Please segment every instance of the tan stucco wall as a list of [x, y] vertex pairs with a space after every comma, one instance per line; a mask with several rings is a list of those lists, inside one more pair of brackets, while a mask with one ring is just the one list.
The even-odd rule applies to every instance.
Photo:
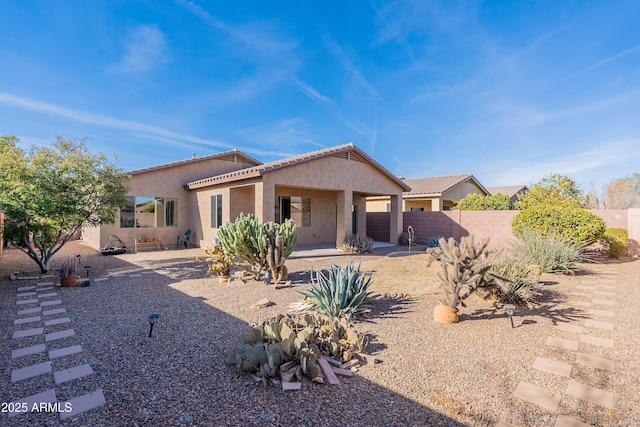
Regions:
[[[177, 225], [173, 227], [129, 228], [119, 228], [119, 217], [114, 224], [100, 226], [96, 229], [87, 229], [83, 231], [83, 238], [91, 246], [97, 249], [105, 246], [110, 235], [115, 234], [126, 244], [128, 248], [133, 249], [136, 238], [149, 238], [158, 237], [162, 247], [175, 247], [177, 236], [183, 234], [188, 229], [192, 229], [191, 243], [197, 245], [203, 240], [202, 229], [199, 223], [201, 216], [193, 212], [197, 204], [194, 194], [185, 190], [183, 186], [188, 182], [253, 166], [253, 164], [217, 159], [212, 159], [204, 161], [196, 161], [136, 174], [130, 177], [128, 196], [142, 196], [176, 198], [178, 200]], [[210, 218], [210, 213], [205, 218]]]
[[481, 188], [471, 181], [467, 181], [467, 182], [460, 184], [448, 191], [443, 193], [442, 198], [446, 201], [456, 201], [461, 199], [465, 197], [466, 195], [474, 193], [483, 195], [487, 194]]

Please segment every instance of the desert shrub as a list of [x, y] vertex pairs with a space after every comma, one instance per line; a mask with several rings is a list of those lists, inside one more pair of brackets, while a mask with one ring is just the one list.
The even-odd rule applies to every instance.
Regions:
[[607, 228], [600, 242], [603, 247], [605, 254], [609, 257], [614, 258], [618, 258], [625, 255], [628, 242], [628, 232], [626, 229], [618, 228]]
[[514, 208], [509, 196], [500, 193], [493, 195], [487, 196], [476, 193], [471, 193], [456, 202], [455, 209], [462, 210], [511, 210]]
[[355, 254], [370, 253], [373, 247], [373, 239], [366, 236], [352, 234], [352, 235], [346, 237], [343, 243], [343, 252], [350, 254]]
[[512, 257], [505, 257], [501, 262], [491, 267], [488, 273], [492, 280], [494, 287], [494, 292], [497, 299], [504, 304], [511, 304], [531, 306], [535, 300], [539, 290], [540, 270], [536, 264], [528, 265], [519, 260]]
[[372, 294], [368, 290], [372, 280], [372, 275], [360, 271], [360, 265], [355, 267], [353, 261], [343, 267], [336, 264], [332, 264], [326, 275], [320, 271], [311, 272], [311, 289], [299, 292], [304, 295], [305, 299], [292, 305], [293, 311], [302, 312], [309, 311], [316, 312], [334, 319], [344, 318], [350, 320], [356, 316], [363, 314], [368, 310], [366, 305], [372, 300]]
[[512, 230], [516, 236], [521, 237], [527, 232], [532, 232], [542, 236], [560, 236], [566, 240], [577, 244], [588, 245], [598, 241], [602, 236], [605, 230], [604, 220], [596, 215], [584, 209], [566, 205], [562, 206], [556, 206], [539, 204], [520, 211], [514, 218], [512, 222]]
[[562, 236], [554, 235], [542, 235], [531, 232], [525, 232], [520, 236], [520, 240], [515, 242], [511, 245], [510, 252], [511, 256], [526, 265], [537, 265], [543, 273], [572, 273], [580, 269], [579, 263], [585, 259], [583, 244], [570, 241]]

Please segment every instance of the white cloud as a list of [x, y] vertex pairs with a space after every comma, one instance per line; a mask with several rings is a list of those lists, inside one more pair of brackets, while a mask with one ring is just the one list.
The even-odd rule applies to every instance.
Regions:
[[133, 30], [123, 42], [126, 52], [122, 60], [110, 69], [116, 73], [131, 74], [142, 73], [154, 68], [159, 65], [164, 63], [169, 62], [168, 48], [163, 34], [157, 26], [153, 25], [142, 25]]

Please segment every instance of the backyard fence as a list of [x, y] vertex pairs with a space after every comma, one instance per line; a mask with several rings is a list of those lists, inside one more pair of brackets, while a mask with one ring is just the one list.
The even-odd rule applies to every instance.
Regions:
[[[409, 226], [413, 227], [416, 242], [425, 242], [431, 237], [453, 237], [459, 240], [462, 236], [472, 235], [479, 240], [489, 236], [491, 248], [501, 248], [506, 246], [515, 239], [511, 229], [511, 222], [518, 211], [466, 211], [454, 210], [450, 211], [430, 212], [403, 212], [403, 231]], [[640, 209], [612, 210], [589, 210], [603, 219], [608, 228], [623, 228], [628, 230], [630, 242], [630, 252], [637, 253], [640, 240]], [[391, 241], [389, 234], [390, 212], [368, 212], [367, 217], [367, 235], [377, 241]]]

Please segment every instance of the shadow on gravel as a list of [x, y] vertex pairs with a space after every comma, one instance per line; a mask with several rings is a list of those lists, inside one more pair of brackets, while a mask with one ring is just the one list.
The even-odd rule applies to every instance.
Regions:
[[[216, 301], [227, 299], [227, 307], [235, 307], [229, 300], [230, 287], [211, 286], [189, 296], [190, 287], [180, 283], [183, 279], [205, 277], [205, 265], [180, 259], [157, 260], [134, 264], [125, 258], [109, 258], [109, 268], [98, 265], [106, 258], [92, 257], [92, 272], [102, 271], [101, 277], [116, 272], [132, 272], [93, 283], [89, 287], [57, 288], [71, 322], [65, 325], [45, 327], [47, 333], [60, 328], [74, 328], [75, 336], [46, 343], [47, 351], [77, 345], [82, 346], [82, 352], [52, 360], [52, 370], [56, 371], [83, 364], [90, 364], [94, 374], [56, 385], [52, 375], [43, 375], [32, 381], [28, 380], [10, 383], [8, 372], [15, 367], [9, 352], [21, 345], [5, 333], [0, 354], [8, 369], [0, 378], [3, 399], [10, 402], [53, 388], [60, 403], [99, 388], [103, 390], [106, 404], [74, 417], [76, 425], [216, 425], [293, 426], [301, 425], [334, 426], [349, 424], [355, 426], [392, 425], [449, 426], [461, 427], [465, 425], [435, 410], [420, 404], [358, 375], [343, 380], [339, 386], [305, 383], [299, 392], [284, 392], [279, 388], [271, 386], [264, 388], [226, 364], [229, 353], [239, 347], [239, 338], [249, 327], [249, 322], [216, 308]], [[58, 414], [41, 412], [3, 420], [3, 425], [60, 425]], [[377, 312], [380, 317], [400, 315], [412, 302], [405, 296], [389, 296], [381, 301]], [[12, 319], [18, 316], [15, 301], [16, 284], [2, 277], [3, 309]], [[147, 315], [155, 311], [161, 315], [150, 339]], [[27, 356], [29, 364], [48, 362], [45, 352]], [[252, 286], [235, 292], [257, 292]], [[385, 344], [374, 342], [373, 349], [382, 349]]]
[[415, 303], [416, 299], [408, 295], [402, 294], [383, 294], [370, 303], [370, 311], [364, 321], [372, 321], [372, 319], [381, 318], [396, 318], [403, 314], [410, 312], [410, 307]]

